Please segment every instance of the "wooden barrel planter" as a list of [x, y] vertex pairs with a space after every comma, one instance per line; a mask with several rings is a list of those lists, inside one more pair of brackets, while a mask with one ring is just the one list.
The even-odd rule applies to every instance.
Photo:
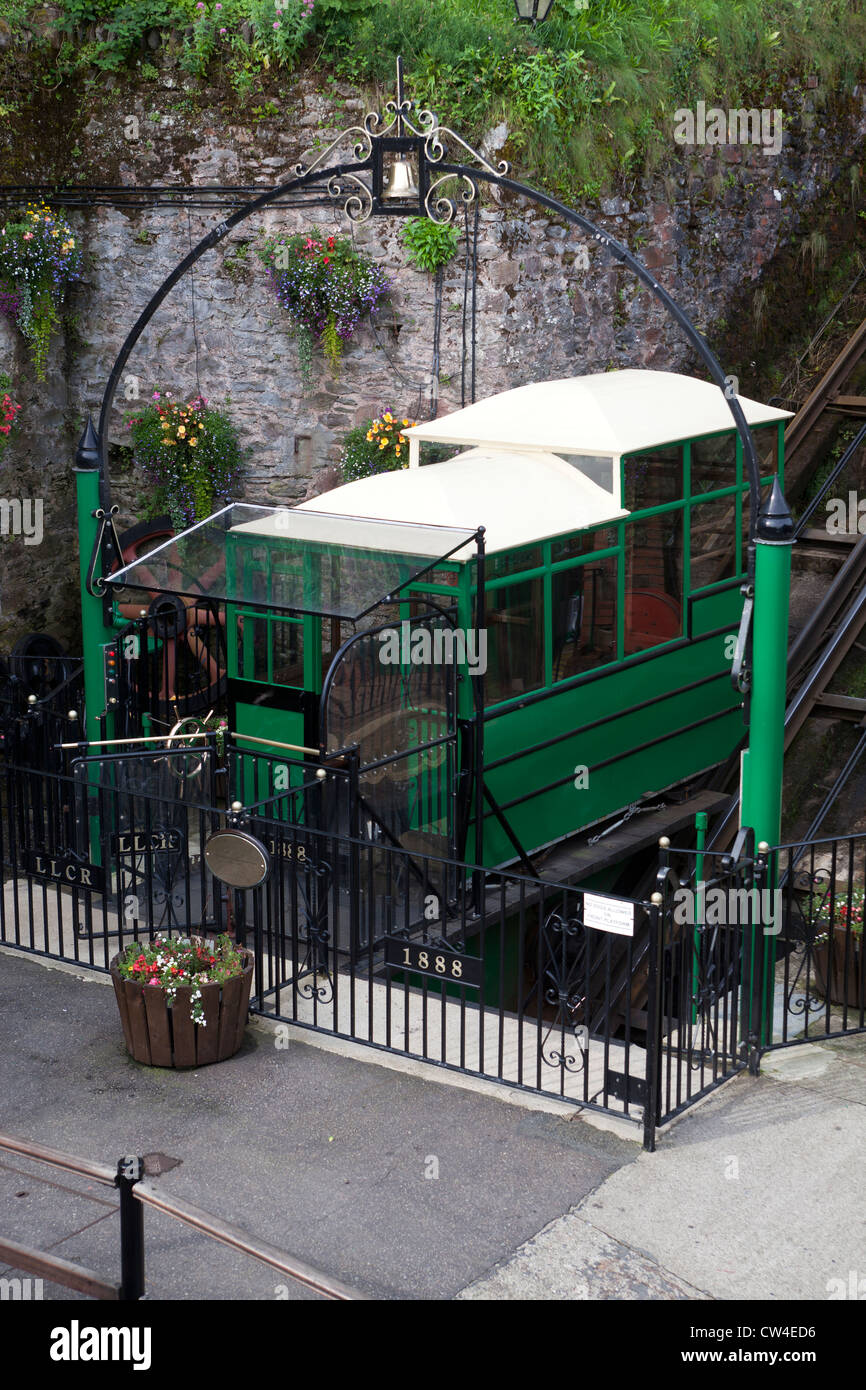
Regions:
[[117, 968], [118, 955], [111, 961], [110, 971], [119, 1008], [127, 1050], [137, 1062], [152, 1066], [186, 1068], [200, 1067], [227, 1059], [239, 1051], [246, 1027], [254, 964], [253, 952], [244, 949], [244, 972], [224, 982], [200, 985], [205, 1026], [194, 1023], [190, 1016], [192, 987], [177, 987], [174, 1007], [168, 1008], [166, 989], [123, 978]]
[[814, 947], [813, 960], [816, 986], [819, 993], [833, 1003], [859, 1009], [866, 1003], [866, 980], [864, 974], [863, 939], [838, 926], [834, 932], [832, 944], [828, 941]]

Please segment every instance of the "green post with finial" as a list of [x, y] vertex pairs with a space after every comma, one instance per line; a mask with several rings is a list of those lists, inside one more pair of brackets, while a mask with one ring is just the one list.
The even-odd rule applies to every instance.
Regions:
[[[749, 744], [743, 759], [741, 794], [741, 824], [753, 828], [756, 845], [776, 846], [781, 838], [781, 821], [791, 557], [795, 526], [777, 478], [757, 520], [754, 616]], [[759, 942], [763, 938], [763, 992], [765, 1003], [760, 1041], [767, 1042], [772, 1026], [771, 1010], [765, 1006], [772, 1000], [775, 963], [775, 933], [779, 926], [774, 914], [771, 922], [755, 925], [751, 944], [749, 978], [755, 984], [743, 998], [743, 1035], [756, 1032], [760, 980], [754, 973], [760, 957]], [[771, 892], [776, 885], [771, 870], [762, 886]]]
[[[104, 599], [88, 592], [88, 578], [93, 550], [100, 528], [100, 522], [96, 514], [101, 508], [98, 440], [92, 421], [89, 416], [77, 448], [75, 465], [78, 532], [86, 718], [85, 736], [89, 742], [97, 740], [102, 736], [98, 718], [106, 713], [103, 646], [116, 638], [116, 633], [104, 623]], [[93, 579], [101, 577], [101, 559], [97, 557]], [[106, 727], [105, 737], [111, 737], [110, 727]]]

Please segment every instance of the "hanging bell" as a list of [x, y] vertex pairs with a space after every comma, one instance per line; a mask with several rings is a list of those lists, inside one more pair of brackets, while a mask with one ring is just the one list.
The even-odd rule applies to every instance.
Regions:
[[405, 202], [417, 200], [419, 196], [419, 192], [412, 163], [409, 159], [401, 157], [396, 159], [388, 166], [383, 183], [382, 199], [387, 200]]

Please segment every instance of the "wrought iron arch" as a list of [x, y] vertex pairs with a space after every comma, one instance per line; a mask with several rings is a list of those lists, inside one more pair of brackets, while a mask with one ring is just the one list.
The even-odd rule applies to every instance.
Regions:
[[[510, 166], [502, 160], [495, 167], [453, 131], [440, 125], [437, 117], [427, 109], [416, 111], [412, 102], [403, 98], [401, 60], [397, 62], [397, 100], [386, 103], [386, 119], [375, 112], [366, 115], [363, 125], [347, 128], [307, 166], [296, 164], [293, 177], [247, 202], [209, 232], [177, 265], [150, 298], [130, 331], [112, 367], [102, 400], [96, 439], [101, 506], [107, 515], [110, 510], [110, 487], [107, 465], [109, 419], [120, 377], [132, 351], [154, 314], [181, 278], [209, 250], [216, 246], [233, 228], [288, 193], [325, 183], [330, 200], [341, 201], [350, 220], [364, 221], [373, 215], [428, 215], [433, 221], [448, 222], [454, 217], [457, 205], [443, 192], [443, 185], [456, 179], [461, 186], [457, 199], [466, 206], [478, 198], [478, 180], [526, 199], [554, 213], [581, 230], [632, 271], [679, 326], [716, 385], [722, 390], [740, 439], [748, 476], [749, 498], [748, 585], [754, 582], [755, 534], [759, 506], [760, 472], [755, 443], [739, 401], [729, 390], [729, 377], [693, 322], [646, 266], [625, 246], [583, 214], [538, 189], [510, 177]], [[389, 152], [398, 159], [415, 158], [418, 169], [415, 203], [388, 203], [384, 187], [384, 155]], [[339, 145], [354, 139], [354, 161], [325, 166], [325, 161]], [[446, 139], [452, 140], [472, 157], [472, 164], [446, 161]], [[742, 631], [734, 667], [735, 682], [741, 674], [748, 634]], [[111, 549], [111, 527], [104, 529], [104, 543]], [[361, 177], [370, 175], [370, 187]]]

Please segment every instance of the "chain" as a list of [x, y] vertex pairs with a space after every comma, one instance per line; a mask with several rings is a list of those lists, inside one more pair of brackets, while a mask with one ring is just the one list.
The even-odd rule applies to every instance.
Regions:
[[588, 839], [587, 844], [591, 846], [596, 844], [604, 837], [627, 822], [635, 815], [665, 808], [667, 802], [663, 801], [646, 806], [642, 806], [637, 802], [631, 803], [622, 817], [597, 835]]

